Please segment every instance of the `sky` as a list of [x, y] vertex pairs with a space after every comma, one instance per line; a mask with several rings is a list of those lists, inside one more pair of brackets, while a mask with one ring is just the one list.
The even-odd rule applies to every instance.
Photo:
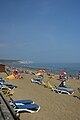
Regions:
[[32, 62], [36, 63], [79, 63], [80, 61], [80, 54], [79, 56], [80, 48], [80, 0], [0, 0], [0, 59], [22, 60], [34, 61]]

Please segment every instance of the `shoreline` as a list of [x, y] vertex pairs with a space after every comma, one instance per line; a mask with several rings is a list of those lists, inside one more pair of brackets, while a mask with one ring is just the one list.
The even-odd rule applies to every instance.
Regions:
[[43, 69], [47, 72], [54, 73], [52, 74], [57, 74], [62, 71], [64, 71], [68, 73], [69, 75], [73, 75], [76, 76], [80, 70], [80, 66], [79, 68], [80, 64], [80, 63], [73, 63], [75, 64], [72, 63], [71, 62], [69, 67], [68, 63], [64, 63], [66, 64], [62, 63], [58, 64], [60, 63], [39, 63], [25, 64], [18, 64], [18, 60], [10, 60], [10, 63], [9, 61], [7, 62], [6, 63], [6, 59], [4, 63], [3, 61], [2, 64], [6, 65], [6, 66], [19, 68], [24, 70], [25, 72], [27, 69], [32, 70], [37, 70], [37, 71], [41, 69]]

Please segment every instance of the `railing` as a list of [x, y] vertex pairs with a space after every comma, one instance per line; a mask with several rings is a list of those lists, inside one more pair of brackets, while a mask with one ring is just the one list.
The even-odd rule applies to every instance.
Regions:
[[14, 111], [10, 106], [8, 102], [4, 97], [1, 92], [0, 94], [0, 120], [20, 120], [20, 116], [17, 116], [17, 115]]

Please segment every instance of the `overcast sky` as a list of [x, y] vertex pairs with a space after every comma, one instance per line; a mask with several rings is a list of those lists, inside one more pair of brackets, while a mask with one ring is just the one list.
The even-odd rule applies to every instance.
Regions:
[[41, 62], [48, 63], [52, 62], [65, 63], [80, 62], [80, 54], [79, 56], [80, 48], [80, 0], [0, 0], [0, 59], [7, 59], [26, 60], [30, 60], [36, 63], [37, 62]]

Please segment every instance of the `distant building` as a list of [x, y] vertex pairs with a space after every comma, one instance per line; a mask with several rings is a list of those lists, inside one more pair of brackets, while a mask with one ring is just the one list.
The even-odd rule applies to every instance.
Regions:
[[0, 72], [5, 72], [5, 66], [6, 65], [0, 64]]

